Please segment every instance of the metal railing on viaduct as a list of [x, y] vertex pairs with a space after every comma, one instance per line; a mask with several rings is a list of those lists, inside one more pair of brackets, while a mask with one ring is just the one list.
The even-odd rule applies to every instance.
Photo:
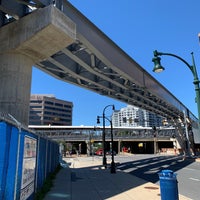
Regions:
[[[32, 129], [38, 134], [44, 137], [47, 137], [53, 140], [60, 141], [86, 141], [90, 140], [97, 141], [102, 141], [102, 132], [103, 128], [99, 126], [100, 127], [88, 126], [29, 126], [30, 129]], [[173, 127], [161, 127], [156, 129], [156, 130], [151, 128], [153, 127], [113, 127], [113, 137], [114, 141], [123, 140], [131, 141], [138, 140], [152, 140], [156, 137], [159, 140], [170, 140], [170, 138], [174, 138], [177, 137], [177, 132], [175, 128]], [[106, 139], [108, 142], [111, 138], [111, 128], [108, 126], [105, 127], [106, 131]]]

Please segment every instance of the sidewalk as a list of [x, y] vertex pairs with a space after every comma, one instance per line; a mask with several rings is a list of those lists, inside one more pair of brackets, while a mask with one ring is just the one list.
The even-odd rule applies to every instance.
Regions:
[[[62, 170], [58, 173], [54, 182], [54, 186], [48, 194], [46, 195], [45, 200], [104, 200], [160, 200], [160, 189], [158, 185], [146, 181], [137, 177], [121, 171], [117, 169], [116, 174], [111, 174], [109, 169], [103, 169], [101, 163], [102, 165], [102, 160], [94, 157], [79, 157], [75, 158], [67, 158], [63, 159], [71, 166], [60, 169]], [[190, 199], [179, 194], [179, 200], [188, 200]]]

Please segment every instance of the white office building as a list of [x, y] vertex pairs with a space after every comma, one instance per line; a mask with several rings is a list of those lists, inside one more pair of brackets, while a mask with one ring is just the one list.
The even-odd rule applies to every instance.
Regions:
[[163, 118], [162, 117], [155, 114], [131, 105], [127, 105], [127, 107], [123, 108], [119, 109], [121, 110], [115, 111], [113, 112], [112, 117], [113, 126], [118, 127], [116, 126], [134, 127], [139, 127], [137, 126], [146, 127], [158, 127], [162, 126], [162, 122]]

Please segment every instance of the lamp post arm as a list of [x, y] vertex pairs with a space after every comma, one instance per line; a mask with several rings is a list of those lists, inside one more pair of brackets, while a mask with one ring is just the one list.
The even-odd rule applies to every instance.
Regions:
[[105, 115], [105, 119], [109, 121], [107, 122], [110, 122], [110, 125], [112, 121], [107, 117]]
[[[196, 65], [192, 66], [182, 58], [181, 57], [174, 54], [168, 53], [159, 52], [156, 50], [154, 51], [154, 55], [155, 57], [159, 56], [166, 55], [170, 56], [175, 57], [180, 60], [186, 64], [193, 74], [194, 76], [194, 68], [195, 68], [197, 67], [193, 67]], [[193, 53], [190, 54], [192, 54], [193, 63], [194, 65], [194, 60]]]
[[113, 106], [111, 107], [115, 106], [111, 104], [112, 105], [107, 105], [103, 110], [103, 115], [105, 115], [105, 111], [108, 107]]
[[175, 57], [185, 63], [191, 71], [193, 75], [194, 80], [193, 83], [195, 86], [196, 98], [195, 100], [197, 104], [198, 112], [198, 118], [199, 128], [200, 126], [200, 88], [199, 84], [200, 82], [199, 80], [197, 71], [194, 59], [193, 51], [191, 54], [192, 56], [192, 65], [189, 65], [185, 60], [178, 56], [174, 54], [169, 53], [165, 53], [159, 52], [156, 50], [153, 52], [155, 57], [162, 56], [162, 55], [166, 55], [170, 56]]

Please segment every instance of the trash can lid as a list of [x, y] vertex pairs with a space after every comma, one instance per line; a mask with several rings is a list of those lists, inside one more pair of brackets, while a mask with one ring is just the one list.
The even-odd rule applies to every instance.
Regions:
[[165, 169], [167, 170], [162, 170], [159, 174], [159, 176], [168, 177], [176, 177], [176, 174], [171, 170]]

